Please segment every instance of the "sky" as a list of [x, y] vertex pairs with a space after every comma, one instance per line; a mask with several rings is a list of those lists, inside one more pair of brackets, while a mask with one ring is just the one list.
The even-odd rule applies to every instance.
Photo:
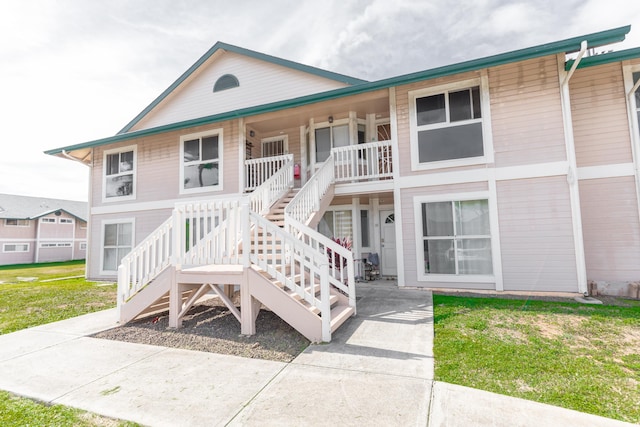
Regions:
[[88, 166], [47, 155], [43, 151], [114, 135], [218, 41], [368, 80], [376, 80], [541, 44], [630, 24], [632, 28], [626, 40], [607, 49], [618, 50], [640, 46], [640, 0], [456, 0], [235, 0], [0, 0], [0, 193], [78, 200], [88, 200]]

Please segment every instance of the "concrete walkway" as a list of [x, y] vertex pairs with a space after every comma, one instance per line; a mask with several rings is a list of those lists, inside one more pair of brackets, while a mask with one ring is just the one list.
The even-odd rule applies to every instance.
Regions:
[[330, 344], [312, 345], [290, 364], [89, 338], [90, 334], [115, 326], [116, 310], [109, 310], [0, 336], [0, 389], [48, 402], [69, 405], [108, 416], [155, 426], [223, 425], [238, 426], [308, 425], [313, 426], [553, 426], [623, 426], [628, 424], [541, 404], [434, 381], [432, 352], [433, 326], [431, 293], [422, 291], [400, 291], [392, 283], [381, 282], [374, 284], [358, 284], [358, 315], [347, 322], [334, 336]]

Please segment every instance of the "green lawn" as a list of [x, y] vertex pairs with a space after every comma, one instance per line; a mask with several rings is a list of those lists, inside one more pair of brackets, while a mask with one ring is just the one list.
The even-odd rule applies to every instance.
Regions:
[[[23, 266], [4, 266], [0, 268], [0, 281], [5, 282], [0, 285], [0, 335], [29, 327], [64, 319], [108, 308], [115, 307], [116, 291], [116, 285], [90, 282], [82, 278], [63, 279], [50, 281], [52, 279], [84, 275], [84, 262], [74, 262], [65, 263], [42, 264]], [[27, 277], [38, 279], [31, 282], [24, 282], [17, 279]]]
[[615, 305], [588, 305], [571, 302], [559, 302], [490, 298], [472, 298], [434, 295], [435, 338], [434, 342], [435, 374], [437, 380], [514, 396], [635, 423], [640, 423], [640, 301], [623, 300]]

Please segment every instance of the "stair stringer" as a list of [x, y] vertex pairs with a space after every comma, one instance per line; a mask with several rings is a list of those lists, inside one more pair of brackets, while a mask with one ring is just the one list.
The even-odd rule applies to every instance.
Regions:
[[310, 228], [315, 229], [318, 224], [322, 218], [325, 212], [330, 205], [334, 197], [334, 192], [335, 184], [331, 184], [328, 188], [324, 196], [321, 198], [318, 210], [311, 213], [305, 224]]
[[259, 267], [252, 265], [248, 270], [248, 277], [247, 278], [249, 293], [304, 336], [312, 342], [322, 342], [322, 325], [321, 318], [312, 312], [259, 272]]
[[[164, 297], [168, 295], [173, 280], [175, 276], [175, 268], [169, 266], [152, 281], [139, 291], [134, 294], [129, 300], [122, 303], [119, 308], [119, 324], [125, 324], [132, 320], [153, 306]], [[157, 309], [164, 308], [164, 303], [162, 307]]]

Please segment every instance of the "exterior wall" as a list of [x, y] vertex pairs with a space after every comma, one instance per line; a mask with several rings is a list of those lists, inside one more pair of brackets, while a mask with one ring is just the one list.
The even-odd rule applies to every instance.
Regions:
[[502, 181], [497, 183], [497, 188], [504, 285], [504, 291], [543, 291], [578, 292], [575, 256], [568, 184], [564, 176], [519, 180]]
[[622, 71], [620, 63], [614, 63], [601, 66], [578, 69], [570, 81], [572, 120], [573, 118], [577, 163], [579, 167], [633, 162]]
[[480, 289], [495, 289], [495, 285], [490, 283], [446, 282], [418, 281], [417, 269], [419, 264], [417, 258], [423, 254], [416, 254], [416, 239], [420, 239], [421, 233], [420, 218], [415, 218], [414, 207], [414, 197], [429, 195], [442, 195], [444, 201], [448, 197], [455, 198], [455, 194], [470, 192], [487, 191], [488, 187], [486, 182], [471, 183], [406, 189], [401, 190], [400, 210], [402, 215], [403, 233], [402, 237], [396, 241], [397, 247], [402, 245], [404, 257], [404, 271], [405, 277], [404, 286], [413, 286], [435, 288]]
[[[34, 259], [35, 249], [36, 225], [35, 221], [29, 221], [29, 226], [6, 226], [6, 221], [0, 218], [0, 265], [8, 265], [15, 264], [32, 263]], [[29, 252], [4, 252], [4, 244], [15, 244], [25, 243], [29, 244]]]
[[566, 154], [556, 56], [548, 56], [540, 58], [496, 67], [489, 70], [489, 80], [493, 141], [496, 167], [512, 166], [525, 164], [542, 163], [566, 160]]
[[[133, 130], [144, 129], [195, 118], [203, 117], [247, 107], [254, 106], [344, 87], [348, 85], [332, 80], [231, 52], [227, 52], [212, 59], [213, 63], [198, 70], [198, 74], [179, 91], [171, 96], [171, 101], [160, 106], [135, 126]], [[213, 87], [218, 78], [226, 74], [231, 74], [239, 79], [239, 87], [213, 93]]]
[[638, 213], [638, 204], [633, 177], [619, 177], [587, 180], [580, 181], [580, 193], [583, 221], [583, 232], [585, 244], [585, 252], [587, 268], [587, 275], [590, 280], [619, 282], [628, 281], [637, 281], [640, 277], [640, 225]]

